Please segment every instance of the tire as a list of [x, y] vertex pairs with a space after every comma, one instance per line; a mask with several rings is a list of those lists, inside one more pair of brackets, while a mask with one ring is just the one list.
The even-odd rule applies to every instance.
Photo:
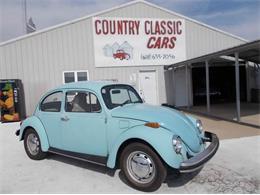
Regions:
[[141, 191], [150, 192], [157, 190], [165, 180], [167, 173], [166, 168], [158, 155], [148, 146], [142, 143], [136, 143], [132, 143], [125, 147], [121, 154], [120, 159], [120, 166], [123, 174], [126, 179], [131, 186], [136, 189]]
[[47, 154], [47, 153], [42, 151], [41, 146], [40, 138], [39, 137], [37, 133], [34, 129], [30, 128], [26, 130], [24, 137], [24, 146], [26, 153], [28, 156], [30, 158], [34, 160], [41, 160], [45, 158]]

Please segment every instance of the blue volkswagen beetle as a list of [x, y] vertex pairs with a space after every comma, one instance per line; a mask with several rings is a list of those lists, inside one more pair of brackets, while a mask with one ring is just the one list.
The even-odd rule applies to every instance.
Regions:
[[168, 168], [184, 172], [190, 172], [201, 168], [207, 161], [213, 157], [217, 150], [219, 145], [219, 141], [216, 135], [212, 133], [203, 131], [201, 122], [179, 111], [166, 107], [149, 105], [144, 103], [134, 88], [128, 85], [105, 82], [88, 82], [69, 83], [51, 91], [44, 95], [37, 106], [33, 115], [22, 122], [20, 129], [16, 132], [20, 140], [24, 140], [24, 147], [27, 154], [32, 160], [40, 160], [45, 158], [48, 153], [53, 153], [113, 168], [120, 167], [125, 177], [131, 186], [139, 190], [146, 191], [153, 191], [159, 188], [166, 177]]

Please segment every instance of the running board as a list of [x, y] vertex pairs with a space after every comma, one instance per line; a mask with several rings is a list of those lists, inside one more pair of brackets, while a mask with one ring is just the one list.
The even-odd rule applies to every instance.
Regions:
[[48, 151], [48, 152], [60, 155], [71, 158], [75, 159], [92, 163], [97, 164], [102, 166], [106, 166], [107, 164], [107, 157], [92, 155], [85, 154], [81, 153], [79, 153], [68, 151], [61, 150], [56, 148], [50, 147]]

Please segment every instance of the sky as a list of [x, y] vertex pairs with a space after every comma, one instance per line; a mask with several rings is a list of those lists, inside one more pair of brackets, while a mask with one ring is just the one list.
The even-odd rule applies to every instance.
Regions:
[[[214, 27], [251, 41], [260, 38], [260, 0], [146, 0], [148, 1], [162, 7], [173, 11], [191, 18]], [[27, 0], [27, 8], [28, 18], [31, 17], [36, 25], [37, 30], [43, 29], [55, 25], [93, 13], [119, 5], [131, 1], [129, 0]], [[0, 42], [8, 40], [25, 34], [24, 0], [0, 0]]]

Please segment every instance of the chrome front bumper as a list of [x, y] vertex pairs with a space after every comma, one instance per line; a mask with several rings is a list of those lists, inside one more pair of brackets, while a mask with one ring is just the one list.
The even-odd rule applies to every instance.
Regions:
[[191, 172], [196, 170], [200, 168], [208, 161], [213, 157], [218, 149], [219, 145], [219, 140], [216, 134], [209, 132], [205, 132], [204, 137], [205, 137], [204, 142], [211, 142], [209, 146], [202, 152], [195, 156], [181, 163], [179, 170], [181, 172]]

